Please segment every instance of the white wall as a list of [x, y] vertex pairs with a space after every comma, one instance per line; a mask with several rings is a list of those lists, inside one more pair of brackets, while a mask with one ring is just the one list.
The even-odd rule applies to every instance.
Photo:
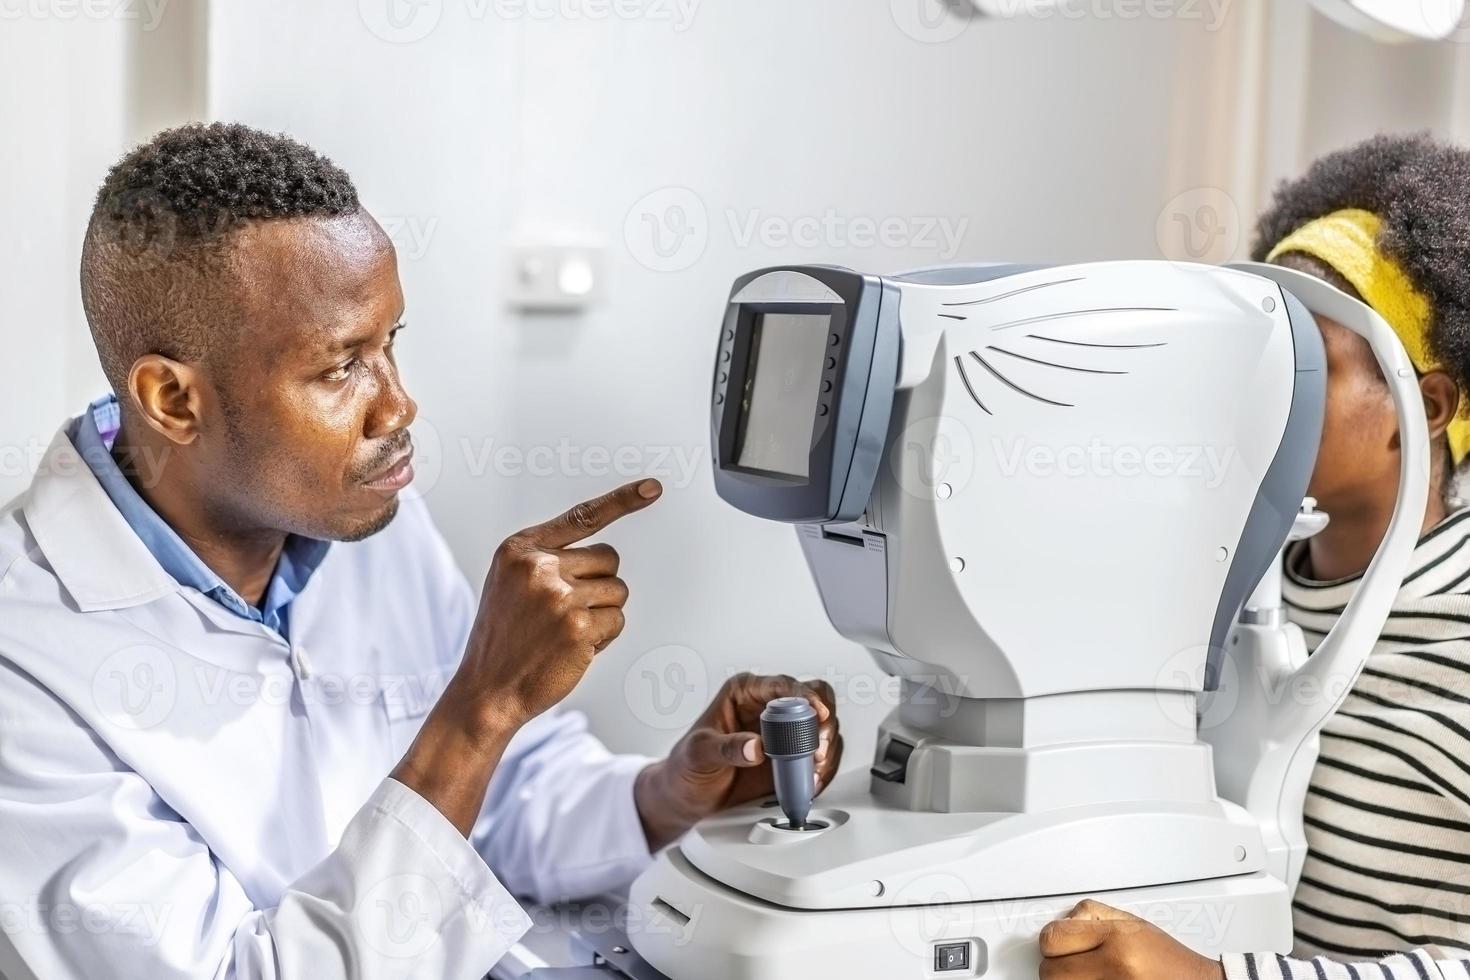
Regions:
[[[831, 633], [789, 530], [746, 518], [716, 500], [708, 473], [706, 393], [715, 323], [733, 276], [779, 261], [835, 261], [878, 272], [941, 260], [1179, 256], [1185, 229], [1213, 243], [1208, 259], [1238, 252], [1264, 186], [1317, 152], [1384, 126], [1424, 122], [1450, 132], [1465, 114], [1463, 54], [1455, 48], [1388, 51], [1350, 37], [1284, 0], [1235, 0], [1222, 24], [1193, 20], [974, 24], [955, 37], [914, 20], [915, 0], [623, 0], [599, 9], [649, 11], [635, 20], [532, 16], [528, 11], [590, 9], [572, 0], [464, 0], [212, 3], [175, 1], [159, 23], [0, 22], [0, 63], [29, 82], [0, 93], [0, 123], [24, 138], [0, 143], [4, 213], [20, 231], [0, 238], [5, 267], [0, 369], [0, 447], [44, 437], [100, 383], [75, 296], [75, 256], [92, 189], [126, 144], [168, 123], [200, 115], [287, 130], [338, 159], [398, 241], [412, 327], [402, 345], [408, 380], [422, 406], [420, 484], [463, 565], [477, 581], [504, 534], [617, 481], [585, 471], [620, 449], [666, 479], [667, 499], [613, 532], [634, 590], [628, 630], [574, 697], [615, 746], [656, 750], [685, 725], [728, 671], [748, 667], [836, 677], [856, 764], [863, 765], [883, 705], [867, 656]], [[504, 307], [507, 247], [518, 235], [552, 230], [599, 238], [607, 244], [608, 301], [585, 316], [522, 316]], [[739, 238], [751, 220], [779, 230], [829, 212], [838, 219], [894, 219], [911, 232], [898, 244], [866, 245], [829, 231], [814, 248]], [[497, 448], [558, 450], [566, 439], [574, 465], [545, 476], [497, 471]], [[676, 204], [702, 229], [658, 271], [644, 220], [674, 221]], [[926, 217], [968, 223], [956, 254], [916, 239]], [[25, 482], [0, 473], [0, 492]]]
[[4, 268], [4, 303], [0, 307], [0, 346], [4, 351], [0, 381], [0, 500], [21, 492], [68, 404], [68, 348], [85, 329], [76, 292], [76, 255], [79, 249], [85, 192], [79, 173], [105, 165], [105, 160], [82, 150], [80, 133], [112, 130], [120, 113], [115, 91], [106, 84], [121, 73], [122, 27], [113, 21], [69, 22], [36, 19], [0, 25], [0, 64], [6, 65], [7, 83], [0, 87], [0, 122], [8, 136], [0, 142], [0, 212], [7, 228], [0, 238], [0, 268]]
[[[695, 463], [691, 480], [665, 470], [666, 500], [613, 533], [634, 591], [626, 636], [602, 658], [574, 699], [618, 746], [658, 749], [728, 672], [745, 666], [838, 678], [859, 765], [884, 706], [867, 655], [836, 637], [826, 622], [789, 528], [747, 519], [716, 499], [707, 470], [707, 392], [716, 323], [733, 276], [778, 261], [835, 261], [878, 272], [947, 259], [1042, 259], [1158, 253], [1155, 226], [1169, 167], [1168, 121], [1182, 84], [1174, 49], [1201, 31], [1186, 23], [976, 25], [949, 43], [923, 43], [901, 32], [887, 3], [753, 1], [699, 4], [691, 22], [506, 18], [467, 2], [444, 2], [436, 29], [414, 43], [387, 43], [362, 25], [351, 8], [328, 11], [280, 2], [216, 6], [211, 26], [210, 114], [289, 131], [327, 151], [352, 171], [372, 209], [400, 220], [400, 251], [417, 251], [409, 229], [434, 229], [424, 254], [403, 263], [409, 306], [405, 369], [443, 453], [438, 477], [425, 481], [429, 500], [465, 566], [479, 577], [499, 538], [615, 481], [574, 472], [516, 477], [474, 465], [487, 445], [632, 448], [652, 467], [669, 451]], [[580, 229], [608, 242], [609, 302], [584, 317], [525, 317], [503, 308], [505, 245], [518, 228]], [[954, 255], [920, 241], [889, 248], [855, 245], [838, 231], [808, 249], [740, 240], [750, 220], [785, 224], [829, 211], [844, 218], [895, 219], [920, 232], [920, 218], [943, 218], [966, 231]], [[647, 238], [625, 235], [625, 219], [665, 218], [665, 204], [679, 203], [707, 235], [707, 248], [676, 256], [677, 272], [651, 271]]]
[[60, 421], [106, 387], [82, 313], [77, 281], [82, 236], [96, 190], [108, 166], [130, 146], [161, 127], [199, 116], [202, 111], [202, 6], [153, 4], [82, 5], [51, 4], [7, 5], [0, 14], [0, 60], [5, 80], [0, 90], [0, 208], [6, 231], [0, 238], [0, 454], [0, 502], [23, 490]]
[[1465, 143], [1470, 135], [1470, 63], [1470, 23], [1455, 36], [1457, 43], [1382, 45], [1348, 31], [1332, 21], [1288, 4], [1276, 5], [1274, 32], [1265, 39], [1275, 56], [1261, 95], [1271, 124], [1262, 127], [1261, 164], [1262, 190], [1299, 172], [1314, 158], [1382, 131], [1406, 132], [1424, 129]]

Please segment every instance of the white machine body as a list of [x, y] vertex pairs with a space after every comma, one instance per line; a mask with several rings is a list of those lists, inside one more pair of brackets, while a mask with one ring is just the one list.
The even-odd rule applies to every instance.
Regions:
[[[1307, 854], [1302, 811], [1318, 747], [1317, 732], [1347, 696], [1366, 662], [1392, 606], [1421, 529], [1430, 480], [1428, 436], [1414, 368], [1390, 327], [1370, 308], [1315, 277], [1290, 269], [1252, 262], [1236, 268], [1273, 280], [1317, 316], [1332, 318], [1367, 339], [1394, 397], [1403, 447], [1399, 494], [1386, 536], [1341, 618], [1309, 658], [1300, 629], [1285, 621], [1281, 595], [1282, 562], [1276, 561], [1242, 608], [1221, 673], [1201, 704], [1200, 735], [1214, 748], [1219, 794], [1244, 805], [1260, 824], [1268, 853], [1268, 869], [1294, 892]], [[1298, 540], [1320, 531], [1328, 518], [1308, 500], [1296, 520], [1289, 539]]]
[[1289, 534], [1314, 522], [1298, 515], [1320, 436], [1326, 377], [1321, 338], [1295, 287], [1300, 286], [1369, 338], [1393, 387], [1407, 439], [1401, 511], [1359, 594], [1327, 641], [1319, 679], [1349, 686], [1383, 622], [1417, 534], [1429, 472], [1422, 409], [1402, 348], [1367, 307], [1275, 274], [1150, 261], [1051, 267], [966, 267], [881, 279], [823, 266], [764, 270], [737, 281], [722, 330], [712, 400], [717, 489], [728, 501], [756, 515], [794, 523], [831, 622], [901, 680], [902, 700], [881, 727], [871, 770], [842, 774], [815, 804], [816, 831], [780, 830], [768, 804], [739, 808], [701, 823], [633, 886], [641, 927], [629, 935], [640, 956], [671, 978], [1035, 977], [1037, 930], [1086, 896], [1144, 914], [1203, 953], [1291, 948], [1290, 893], [1301, 864], [1300, 800], [1315, 752], [1315, 731], [1336, 706], [1279, 698], [1280, 682], [1306, 669], [1300, 635], [1280, 617], [1279, 553]]

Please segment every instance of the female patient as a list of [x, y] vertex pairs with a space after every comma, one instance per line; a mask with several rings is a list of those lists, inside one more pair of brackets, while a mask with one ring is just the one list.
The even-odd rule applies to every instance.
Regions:
[[[1470, 509], [1454, 497], [1455, 470], [1470, 450], [1470, 398], [1461, 413], [1461, 391], [1470, 391], [1470, 152], [1423, 136], [1373, 139], [1317, 161], [1301, 179], [1283, 186], [1258, 224], [1254, 256], [1318, 276], [1372, 306], [1396, 331], [1416, 367], [1431, 434], [1432, 484], [1421, 540], [1383, 632], [1357, 685], [1325, 728], [1304, 811], [1308, 854], [1294, 906], [1295, 960], [1266, 953], [1210, 959], [1197, 955], [1154, 926], [1098, 903], [1085, 902], [1042, 932], [1042, 978], [1185, 980], [1316, 978], [1464, 979], [1470, 951]], [[1392, 399], [1366, 342], [1336, 322], [1319, 317], [1328, 360], [1327, 408], [1322, 443], [1309, 491], [1332, 517], [1326, 531], [1288, 550], [1284, 594], [1290, 616], [1315, 648], [1343, 608], [1385, 533], [1397, 494], [1399, 441]]]

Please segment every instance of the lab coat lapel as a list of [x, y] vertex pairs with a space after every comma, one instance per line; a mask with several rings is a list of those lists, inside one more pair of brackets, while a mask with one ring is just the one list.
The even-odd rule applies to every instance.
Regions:
[[30, 529], [46, 559], [76, 605], [83, 612], [121, 608], [150, 601], [178, 592], [179, 584], [165, 572], [112, 503], [67, 434], [75, 419], [56, 433], [24, 498], [23, 511]]
[[[310, 731], [285, 642], [264, 627], [234, 615], [192, 589], [168, 599], [118, 612], [145, 640], [154, 689], [167, 704], [167, 718], [148, 727], [113, 724], [119, 752], [146, 776], [157, 792], [196, 827], [256, 899], [271, 897], [317, 862], [330, 848]], [[109, 702], [108, 721], [130, 710], [119, 702]], [[135, 677], [127, 679], [128, 694], [142, 696]], [[110, 678], [120, 697], [124, 679]], [[123, 749], [136, 748], [131, 759]]]
[[330, 850], [310, 734], [284, 640], [264, 626], [234, 615], [196, 590], [183, 587], [164, 571], [114, 507], [63, 429], [52, 442], [22, 507], [41, 554], [72, 601], [36, 621], [30, 643], [24, 638], [7, 654], [70, 705], [121, 760], [147, 780], [163, 801], [192, 825], [256, 901], [269, 902]]

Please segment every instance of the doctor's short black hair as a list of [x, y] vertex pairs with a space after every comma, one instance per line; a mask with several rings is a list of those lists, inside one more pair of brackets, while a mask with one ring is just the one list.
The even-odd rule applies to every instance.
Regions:
[[1470, 392], [1470, 151], [1426, 133], [1399, 135], [1379, 135], [1317, 159], [1301, 177], [1281, 183], [1256, 226], [1251, 258], [1261, 262], [1273, 247], [1300, 226], [1338, 210], [1354, 207], [1374, 213], [1383, 221], [1378, 246], [1400, 264], [1416, 288], [1426, 296], [1431, 306], [1430, 350], [1464, 392]]
[[213, 336], [230, 327], [234, 318], [229, 257], [233, 233], [255, 221], [301, 217], [334, 217], [357, 212], [361, 204], [348, 173], [311, 148], [288, 137], [233, 123], [194, 124], [168, 129], [126, 154], [107, 174], [97, 194], [83, 244], [80, 272], [83, 306], [105, 375], [124, 403], [128, 373], [137, 358], [151, 352], [187, 362], [204, 359]]

